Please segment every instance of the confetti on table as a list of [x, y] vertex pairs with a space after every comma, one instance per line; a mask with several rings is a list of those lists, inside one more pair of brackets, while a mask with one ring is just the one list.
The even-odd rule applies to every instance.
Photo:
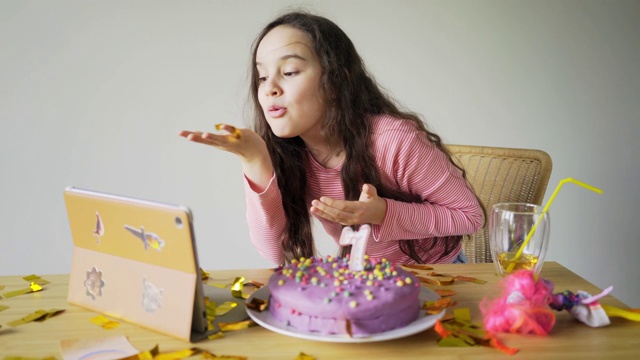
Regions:
[[5, 310], [9, 309], [9, 306], [1, 305], [0, 305], [0, 312]]
[[466, 347], [479, 345], [484, 346], [491, 346], [507, 354], [512, 355], [518, 352], [518, 349], [508, 347], [501, 343], [495, 335], [486, 332], [482, 325], [471, 321], [471, 316], [468, 308], [460, 308], [454, 310], [454, 318], [450, 320], [446, 321], [437, 320], [434, 329], [439, 336], [438, 346], [445, 347]]
[[23, 277], [24, 280], [28, 282], [32, 282], [37, 284], [40, 285], [40, 286], [49, 284], [50, 282], [46, 280], [41, 278], [40, 276], [33, 274], [28, 276]]
[[455, 306], [458, 303], [451, 298], [446, 297], [433, 301], [425, 301], [422, 306], [422, 309], [425, 310], [429, 314], [438, 314], [444, 309]]
[[458, 276], [455, 276], [455, 279], [462, 281], [475, 283], [478, 284], [483, 285], [487, 283], [487, 281], [471, 277], [464, 276], [460, 275], [456, 275]]
[[200, 271], [202, 279], [202, 280], [206, 280], [210, 277], [210, 273], [207, 272], [201, 268], [200, 267]]
[[33, 292], [42, 291], [43, 289], [42, 287], [34, 282], [31, 282], [31, 283], [30, 287], [13, 291], [5, 293], [2, 295], [6, 298], [32, 293]]
[[54, 316], [58, 315], [65, 311], [64, 309], [51, 309], [42, 316], [32, 321], [41, 322], [43, 322], [49, 319]]
[[255, 324], [251, 319], [237, 322], [232, 322], [228, 323], [220, 322], [218, 325], [221, 331], [226, 332], [230, 331], [234, 331], [246, 329], [251, 326]]
[[435, 279], [429, 278], [422, 276], [417, 276], [418, 280], [423, 283], [432, 284], [430, 285], [446, 286], [451, 285], [454, 283], [455, 279], [450, 277], [443, 277]]
[[100, 315], [89, 319], [89, 321], [97, 325], [102, 327], [107, 330], [113, 329], [119, 326], [121, 324], [118, 322], [110, 319], [104, 316]]
[[215, 319], [217, 303], [215, 302], [210, 301], [209, 297], [205, 297], [205, 305], [206, 317], [209, 322], [211, 322]]
[[48, 311], [40, 309], [19, 319], [12, 321], [6, 324], [15, 327], [29, 323], [29, 322], [38, 321], [42, 322], [48, 319], [65, 311], [65, 310], [56, 309], [52, 309]]
[[433, 267], [427, 265], [419, 264], [405, 264], [407, 265], [402, 265], [403, 267], [420, 270], [433, 270]]
[[235, 302], [227, 301], [222, 304], [216, 307], [215, 308], [215, 314], [216, 316], [220, 316], [224, 315], [235, 308], [238, 304]]
[[169, 352], [160, 352], [157, 344], [153, 349], [120, 359], [121, 360], [175, 360], [188, 358], [195, 359], [198, 354], [200, 359], [213, 360], [247, 360], [248, 358], [243, 356], [227, 355], [221, 355], [219, 356], [199, 348], [191, 348]]
[[453, 290], [445, 289], [433, 289], [433, 291], [442, 297], [445, 297], [457, 295], [457, 292]]
[[300, 352], [300, 354], [293, 360], [314, 360], [317, 359], [313, 356], [306, 354], [302, 352]]
[[214, 340], [219, 339], [224, 337], [224, 333], [222, 331], [218, 331], [218, 332], [207, 336], [207, 339], [210, 340]]
[[241, 277], [236, 277], [231, 287], [231, 292], [234, 297], [239, 298], [248, 299], [246, 298], [250, 297], [242, 292], [245, 279], [244, 277], [240, 276]]
[[1, 359], [6, 360], [56, 360], [56, 358], [54, 357], [48, 357], [40, 358], [32, 357], [12, 356], [6, 356]]

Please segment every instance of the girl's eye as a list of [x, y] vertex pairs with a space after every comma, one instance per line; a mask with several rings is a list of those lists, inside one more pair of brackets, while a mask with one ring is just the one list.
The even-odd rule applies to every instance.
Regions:
[[288, 77], [293, 76], [299, 73], [297, 72], [299, 71], [292, 71], [288, 72], [284, 72], [284, 75]]
[[262, 83], [266, 81], [266, 77], [259, 77], [258, 79], [258, 83]]

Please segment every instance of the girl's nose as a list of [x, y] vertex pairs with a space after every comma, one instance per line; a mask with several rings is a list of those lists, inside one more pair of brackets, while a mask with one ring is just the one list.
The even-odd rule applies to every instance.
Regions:
[[265, 87], [265, 91], [267, 96], [278, 96], [282, 94], [282, 90], [275, 80], [269, 80], [268, 79]]

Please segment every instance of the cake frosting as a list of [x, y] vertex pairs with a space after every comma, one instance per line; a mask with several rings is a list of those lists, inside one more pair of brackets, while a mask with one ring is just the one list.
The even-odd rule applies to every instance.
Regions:
[[347, 334], [353, 336], [361, 336], [378, 333], [402, 327], [417, 319], [420, 311], [420, 284], [415, 276], [399, 267], [394, 266], [386, 260], [372, 260], [365, 258], [363, 271], [349, 271], [349, 258], [329, 257], [323, 258], [299, 259], [277, 269], [270, 278], [268, 284], [270, 290], [269, 311], [273, 319], [303, 332], [316, 332], [322, 334]]

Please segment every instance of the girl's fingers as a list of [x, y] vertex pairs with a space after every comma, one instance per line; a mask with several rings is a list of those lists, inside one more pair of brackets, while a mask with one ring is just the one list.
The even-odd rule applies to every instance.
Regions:
[[216, 124], [215, 127], [216, 130], [224, 130], [228, 132], [229, 132], [231, 137], [237, 140], [241, 139], [242, 135], [242, 134], [241, 130], [240, 130], [235, 127], [231, 125], [225, 124]]

